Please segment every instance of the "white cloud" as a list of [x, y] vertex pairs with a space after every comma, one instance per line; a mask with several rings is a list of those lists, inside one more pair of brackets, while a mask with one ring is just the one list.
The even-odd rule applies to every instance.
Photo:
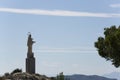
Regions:
[[76, 47], [72, 48], [52, 48], [46, 47], [48, 48], [42, 48], [35, 50], [35, 52], [39, 52], [37, 53], [42, 52], [49, 53], [47, 52], [52, 53], [96, 53], [97, 52], [95, 48], [87, 47], [78, 47], [74, 48]]
[[111, 4], [110, 7], [115, 8], [120, 8], [120, 3], [118, 4]]
[[8, 8], [0, 8], [0, 12], [16, 13], [21, 14], [27, 14], [38, 15], [42, 15], [57, 16], [72, 16], [76, 17], [74, 16], [79, 17], [100, 17], [105, 18], [116, 17], [120, 17], [120, 12], [119, 14], [111, 13], [98, 13], [86, 12], [74, 11], [60, 10], [48, 10], [34, 9], [22, 9]]
[[80, 65], [78, 64], [72, 64], [70, 65], [74, 68], [80, 68]]
[[43, 61], [41, 64], [45, 67], [53, 68], [57, 68], [61, 66], [61, 64], [57, 62], [51, 62]]

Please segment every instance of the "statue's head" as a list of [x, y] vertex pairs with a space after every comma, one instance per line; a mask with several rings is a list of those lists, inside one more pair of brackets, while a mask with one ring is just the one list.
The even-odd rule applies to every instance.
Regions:
[[31, 34], [32, 33], [28, 32], [28, 35], [31, 39]]
[[31, 37], [31, 34], [28, 36]]

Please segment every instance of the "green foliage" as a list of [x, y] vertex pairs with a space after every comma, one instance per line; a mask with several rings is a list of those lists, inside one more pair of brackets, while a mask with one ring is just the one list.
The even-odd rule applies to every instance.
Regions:
[[96, 42], [95, 43], [95, 47], [97, 48], [99, 55], [107, 60], [111, 61], [112, 63], [115, 67], [119, 67], [120, 65], [120, 25], [119, 27], [113, 26], [109, 27], [111, 28], [105, 28], [104, 31], [104, 35], [106, 36], [102, 37], [98, 37], [98, 41]]
[[64, 76], [62, 71], [61, 73], [58, 74], [60, 75], [57, 75], [57, 80], [64, 80]]
[[18, 68], [14, 70], [13, 70], [11, 74], [18, 73], [18, 72], [22, 72], [22, 69], [18, 69]]

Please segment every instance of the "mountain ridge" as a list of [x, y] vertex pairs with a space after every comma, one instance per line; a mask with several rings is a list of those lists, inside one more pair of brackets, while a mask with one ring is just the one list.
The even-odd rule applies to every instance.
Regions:
[[105, 76], [92, 75], [87, 75], [79, 74], [76, 74], [72, 75], [67, 75], [65, 76], [65, 80], [118, 80], [114, 78], [115, 79], [111, 78], [112, 79], [108, 78], [104, 77]]
[[115, 79], [120, 80], [120, 72], [114, 72], [106, 74], [105, 74], [102, 76], [109, 78], [117, 78]]

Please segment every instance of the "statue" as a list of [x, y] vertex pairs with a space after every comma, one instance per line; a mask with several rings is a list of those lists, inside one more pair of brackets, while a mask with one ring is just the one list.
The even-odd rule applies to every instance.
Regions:
[[31, 74], [35, 74], [35, 60], [34, 53], [32, 51], [32, 45], [36, 42], [34, 41], [33, 40], [30, 33], [28, 35], [28, 39], [27, 43], [28, 49], [26, 61], [26, 72]]
[[28, 52], [29, 56], [32, 56], [32, 47], [33, 43], [35, 43], [35, 41], [33, 41], [32, 37], [31, 39], [31, 34], [29, 32], [28, 37], [27, 45], [28, 47]]

